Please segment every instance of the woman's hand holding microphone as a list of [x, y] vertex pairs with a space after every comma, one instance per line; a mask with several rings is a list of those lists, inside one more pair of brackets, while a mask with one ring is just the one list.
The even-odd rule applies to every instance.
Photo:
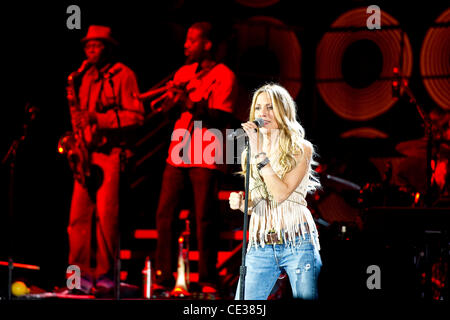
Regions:
[[241, 124], [243, 129], [246, 133], [248, 137], [252, 157], [262, 151], [262, 145], [259, 140], [258, 130], [258, 126], [256, 125], [254, 121], [249, 121]]

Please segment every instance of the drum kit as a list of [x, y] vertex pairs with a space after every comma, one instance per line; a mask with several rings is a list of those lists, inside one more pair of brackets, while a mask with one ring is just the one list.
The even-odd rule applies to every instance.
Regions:
[[[436, 207], [449, 205], [449, 190], [450, 128], [450, 117], [443, 123], [440, 116], [440, 125], [433, 123], [434, 131], [432, 135], [433, 139], [426, 137], [393, 144], [386, 139], [376, 139], [378, 143], [382, 140], [386, 140], [385, 146], [392, 145], [393, 147], [387, 147], [375, 157], [368, 157], [372, 165], [376, 167], [380, 178], [372, 181], [354, 183], [351, 178], [347, 179], [348, 175], [341, 175], [345, 171], [329, 169], [326, 165], [318, 168], [320, 178], [323, 188], [312, 195], [308, 202], [314, 217], [319, 227], [329, 228], [337, 225], [341, 235], [343, 230], [353, 227], [357, 230], [362, 230], [363, 211], [368, 208], [381, 207]], [[378, 145], [365, 137], [363, 144]], [[430, 180], [428, 180], [427, 166], [431, 168]], [[352, 164], [345, 164], [351, 169], [353, 169]], [[366, 167], [360, 172], [367, 172]], [[384, 157], [379, 157], [381, 153]]]

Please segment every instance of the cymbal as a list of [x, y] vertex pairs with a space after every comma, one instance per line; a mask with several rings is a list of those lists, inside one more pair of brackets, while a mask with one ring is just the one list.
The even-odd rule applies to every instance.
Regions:
[[425, 138], [419, 138], [421, 139], [410, 140], [399, 143], [395, 148], [398, 152], [406, 156], [413, 157], [417, 157], [419, 158], [426, 157], [427, 147], [427, 139]]
[[389, 136], [385, 133], [375, 128], [369, 127], [362, 127], [358, 128], [352, 129], [351, 130], [341, 133], [340, 137], [345, 139], [346, 138], [355, 138], [376, 139], [387, 139]]

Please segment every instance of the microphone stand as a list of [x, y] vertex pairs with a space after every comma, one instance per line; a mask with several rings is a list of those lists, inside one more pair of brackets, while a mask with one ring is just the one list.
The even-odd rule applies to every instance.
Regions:
[[242, 264], [240, 267], [240, 287], [239, 300], [244, 300], [245, 290], [245, 279], [247, 268], [245, 264], [246, 254], [247, 233], [248, 225], [248, 210], [249, 188], [249, 184], [250, 162], [251, 158], [250, 157], [250, 146], [248, 136], [245, 136], [245, 145], [247, 148], [247, 161], [246, 166], [245, 189], [244, 213], [243, 232], [242, 255]]
[[16, 156], [18, 148], [19, 148], [20, 142], [24, 140], [24, 135], [19, 139], [15, 139], [12, 143], [7, 153], [2, 161], [2, 165], [6, 164], [9, 160], [9, 195], [8, 193], [9, 200], [9, 204], [7, 220], [8, 232], [7, 230], [8, 252], [8, 284], [7, 299], [11, 300], [12, 273], [14, 265], [12, 252], [13, 248], [11, 237], [12, 228], [11, 227], [13, 223], [14, 201], [14, 184], [15, 176]]
[[[122, 207], [120, 202], [119, 205], [119, 210], [117, 242], [117, 250], [115, 258], [114, 269], [114, 296], [115, 300], [120, 300], [120, 284], [121, 262], [120, 258], [121, 244], [121, 232], [120, 228], [121, 224], [120, 222], [121, 218], [120, 209]], [[119, 183], [118, 187], [120, 192], [122, 183], [123, 174], [125, 169], [125, 154], [124, 147], [121, 142], [123, 140], [119, 138], [120, 149], [119, 164], [120, 170], [119, 168], [120, 174]], [[116, 105], [114, 109], [118, 126], [117, 129], [120, 135], [124, 134], [121, 131], [122, 128], [119, 115], [119, 105], [116, 99], [114, 88], [114, 83], [111, 75], [107, 78], [111, 87], [114, 97], [113, 97]], [[119, 197], [121, 196], [119, 192]]]
[[[2, 160], [1, 164], [4, 165], [9, 162], [9, 204], [7, 220], [8, 232], [7, 230], [8, 252], [8, 282], [7, 299], [11, 301], [12, 295], [12, 272], [15, 265], [13, 261], [13, 244], [12, 240], [14, 209], [15, 211], [14, 205], [15, 195], [14, 191], [15, 183], [15, 172], [17, 156], [17, 151], [19, 148], [21, 143], [26, 140], [28, 133], [28, 129], [29, 125], [27, 121], [23, 125], [23, 132], [20, 138], [13, 140], [8, 151]], [[36, 114], [34, 113], [31, 105], [27, 104], [26, 109], [26, 113], [30, 113], [30, 121], [35, 120]]]
[[431, 166], [432, 154], [432, 142], [433, 138], [432, 133], [432, 123], [428, 115], [424, 110], [422, 106], [418, 103], [412, 91], [409, 87], [406, 79], [403, 83], [403, 87], [410, 100], [410, 104], [411, 103], [415, 105], [421, 118], [422, 118], [424, 125], [425, 136], [427, 140], [426, 155], [427, 166], [426, 167], [426, 180], [427, 178], [426, 184], [425, 205], [430, 207], [431, 203], [431, 186], [432, 170]]
[[432, 170], [431, 166], [432, 150], [432, 123], [428, 115], [423, 108], [418, 102], [412, 91], [409, 86], [408, 80], [404, 78], [402, 73], [403, 69], [404, 40], [405, 34], [403, 30], [401, 30], [400, 49], [399, 64], [400, 80], [398, 85], [399, 87], [399, 95], [401, 95], [401, 88], [405, 88], [404, 89], [409, 98], [409, 102], [415, 105], [418, 112], [424, 124], [425, 136], [427, 140], [426, 157], [427, 164], [426, 169], [426, 180], [425, 202], [425, 206], [431, 206], [431, 186]]

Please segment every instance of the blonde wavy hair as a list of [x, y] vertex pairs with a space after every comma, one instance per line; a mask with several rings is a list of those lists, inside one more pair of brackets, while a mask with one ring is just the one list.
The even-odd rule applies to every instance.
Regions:
[[[258, 96], [264, 92], [268, 94], [271, 100], [275, 117], [279, 129], [279, 150], [280, 148], [279, 164], [281, 168], [281, 177], [294, 168], [297, 164], [294, 156], [304, 154], [303, 143], [308, 143], [311, 148], [311, 160], [309, 163], [308, 176], [309, 174], [308, 192], [313, 192], [321, 186], [316, 172], [311, 168], [319, 164], [313, 159], [316, 155], [313, 145], [305, 139], [305, 130], [296, 119], [297, 109], [297, 105], [287, 90], [278, 84], [270, 83], [261, 87], [254, 92], [251, 105], [249, 117], [249, 121], [255, 120], [255, 107]], [[242, 168], [241, 174], [245, 176], [246, 171], [247, 153], [246, 148], [242, 154], [242, 160], [241, 164]], [[260, 180], [259, 174], [255, 175], [256, 170], [255, 166], [251, 166], [251, 174], [253, 178]]]

